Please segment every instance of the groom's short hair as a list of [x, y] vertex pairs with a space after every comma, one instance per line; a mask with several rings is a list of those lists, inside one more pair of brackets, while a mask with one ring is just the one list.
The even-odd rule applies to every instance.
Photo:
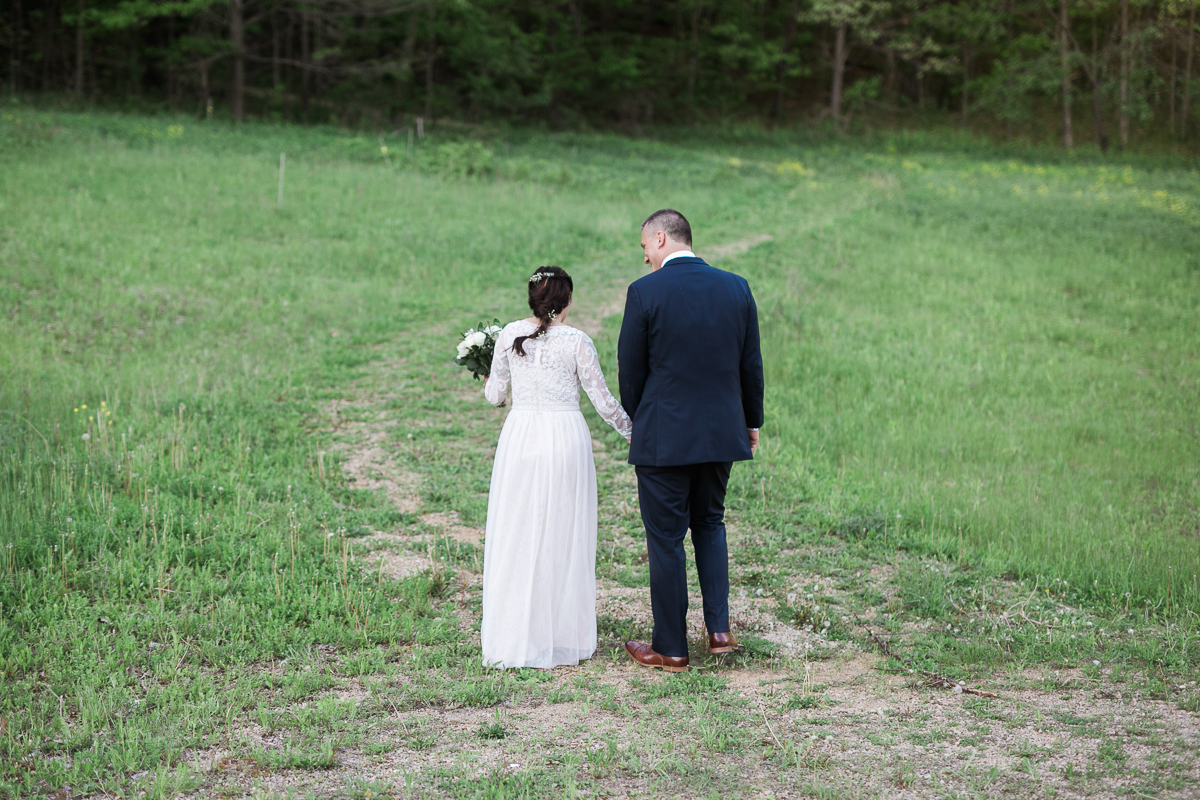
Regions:
[[663, 209], [655, 212], [645, 219], [642, 225], [642, 230], [651, 225], [653, 230], [663, 230], [669, 237], [675, 241], [691, 246], [692, 242], [692, 233], [690, 225], [684, 216], [679, 212], [673, 209]]

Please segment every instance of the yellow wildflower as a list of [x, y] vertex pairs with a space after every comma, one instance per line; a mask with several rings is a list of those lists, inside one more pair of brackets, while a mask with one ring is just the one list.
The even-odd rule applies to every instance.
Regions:
[[800, 162], [792, 160], [786, 160], [779, 163], [775, 169], [775, 173], [780, 176], [786, 175], [803, 176], [811, 174]]

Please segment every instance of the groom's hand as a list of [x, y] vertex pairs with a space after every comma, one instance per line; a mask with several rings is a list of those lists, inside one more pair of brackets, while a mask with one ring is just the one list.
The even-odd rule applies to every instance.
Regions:
[[759, 430], [755, 429], [748, 429], [748, 432], [752, 455], [755, 453], [759, 443]]

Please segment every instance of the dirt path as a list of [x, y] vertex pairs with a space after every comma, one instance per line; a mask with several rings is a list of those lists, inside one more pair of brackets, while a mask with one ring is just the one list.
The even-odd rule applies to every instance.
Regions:
[[[1000, 695], [993, 699], [927, 686], [919, 675], [888, 671], [861, 628], [842, 641], [779, 621], [775, 600], [754, 589], [753, 574], [772, 566], [738, 564], [733, 570], [732, 613], [735, 629], [754, 645], [733, 658], [696, 654], [696, 668], [687, 676], [669, 678], [631, 664], [602, 624], [601, 651], [589, 662], [534, 675], [480, 672], [478, 665], [424, 660], [445, 658], [414, 643], [383, 654], [378, 667], [352, 676], [337, 654], [322, 652], [305, 668], [340, 675], [334, 688], [282, 711], [298, 718], [322, 708], [343, 708], [353, 719], [352, 734], [321, 768], [258, 769], [223, 752], [196, 754], [195, 763], [207, 786], [198, 796], [288, 796], [293, 793], [346, 797], [654, 796], [841, 797], [1200, 797], [1196, 788], [1200, 730], [1196, 715], [1130, 687], [1123, 691], [1112, 669], [1055, 670], [1047, 666], [1002, 665], [982, 687]], [[435, 567], [429, 547], [441, 537], [478, 547], [483, 533], [451, 513], [424, 510], [422, 477], [402, 467], [395, 445], [399, 423], [390, 409], [413, 400], [388, 387], [405, 362], [399, 355], [374, 361], [365, 376], [325, 409], [342, 471], [352, 488], [376, 492], [405, 520], [394, 529], [374, 531], [360, 557], [398, 580]], [[601, 489], [597, 611], [600, 618], [633, 630], [650, 629], [649, 590], [622, 578], [627, 567], [615, 554], [637, 547], [636, 488], [632, 470], [597, 440], [594, 448]], [[480, 565], [453, 570], [451, 591], [438, 614], [454, 615], [468, 643], [478, 637]], [[798, 599], [814, 592], [843, 608], [852, 598], [830, 575], [796, 570], [789, 575]], [[247, 720], [238, 728], [242, 751], [287, 752], [287, 731]], [[612, 288], [576, 321], [592, 333], [623, 305], [623, 287]], [[882, 564], [862, 576], [862, 585], [888, 596], [896, 569]], [[456, 699], [500, 681], [511, 690], [503, 703]], [[897, 624], [879, 613], [871, 624], [900, 638], [923, 629], [920, 623]], [[711, 258], [735, 255], [769, 239], [759, 236], [708, 251]], [[730, 519], [731, 551], [762, 542]], [[694, 638], [701, 636], [700, 597], [692, 596], [689, 622]]]

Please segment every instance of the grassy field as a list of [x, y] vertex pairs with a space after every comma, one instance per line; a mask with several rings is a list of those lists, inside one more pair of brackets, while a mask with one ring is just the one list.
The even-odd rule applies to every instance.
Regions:
[[[645, 141], [590, 134], [492, 133], [477, 143], [442, 132], [410, 150], [401, 136], [249, 125], [236, 132], [183, 119], [56, 115], [7, 109], [0, 120], [0, 448], [0, 797], [262, 792], [274, 775], [337, 773], [317, 794], [481, 797], [553, 795], [623, 782], [689, 796], [762, 787], [806, 784], [814, 796], [855, 796], [799, 734], [806, 709], [831, 707], [803, 666], [884, 631], [903, 641], [912, 668], [983, 682], [1048, 663], [1194, 713], [1200, 575], [1200, 175], [1193, 164], [1147, 158], [1112, 161], [901, 135], [864, 142], [734, 130]], [[734, 470], [735, 590], [761, 602], [778, 625], [810, 634], [802, 660], [765, 623], [734, 662], [711, 661], [687, 679], [604, 683], [604, 663], [566, 679], [539, 673], [484, 674], [477, 662], [478, 547], [454, 531], [483, 524], [492, 445], [501, 422], [451, 361], [456, 333], [482, 319], [523, 316], [524, 278], [540, 263], [567, 267], [613, 383], [621, 288], [642, 273], [636, 225], [650, 211], [670, 204], [692, 219], [698, 253], [748, 277], [759, 301], [769, 390], [761, 458]], [[627, 701], [700, 731], [688, 752], [640, 751], [619, 736], [515, 771], [461, 754], [500, 746], [519, 726], [507, 710], [539, 703], [619, 716]], [[588, 413], [601, 455], [602, 531], [598, 569], [614, 589], [645, 590], [645, 568], [623, 442]], [[1122, 780], [1151, 795], [1190, 787], [1196, 747], [1181, 737], [1170, 764], [1134, 768], [1128, 734], [1097, 733], [1094, 763], [1055, 767], [1065, 795]], [[964, 791], [1021, 791], [1046, 785], [1035, 764], [1057, 755], [1025, 742], [1005, 776], [963, 776]], [[343, 771], [397, 755], [457, 752], [394, 783], [344, 778]], [[752, 702], [736, 691], [738, 670], [761, 670], [786, 689]], [[633, 612], [601, 616], [605, 649], [646, 626]], [[396, 492], [371, 489], [355, 459], [369, 445], [392, 455], [373, 462]], [[439, 730], [427, 710], [474, 709], [469, 733]], [[888, 778], [898, 790], [920, 792], [922, 775], [898, 765]], [[737, 768], [715, 773], [696, 753], [730, 754]], [[385, 570], [386, 556], [427, 559], [416, 572]], [[1001, 717], [977, 697], [972, 726]], [[282, 208], [277, 208], [279, 152], [288, 153]], [[927, 719], [912, 738], [939, 742]]]

